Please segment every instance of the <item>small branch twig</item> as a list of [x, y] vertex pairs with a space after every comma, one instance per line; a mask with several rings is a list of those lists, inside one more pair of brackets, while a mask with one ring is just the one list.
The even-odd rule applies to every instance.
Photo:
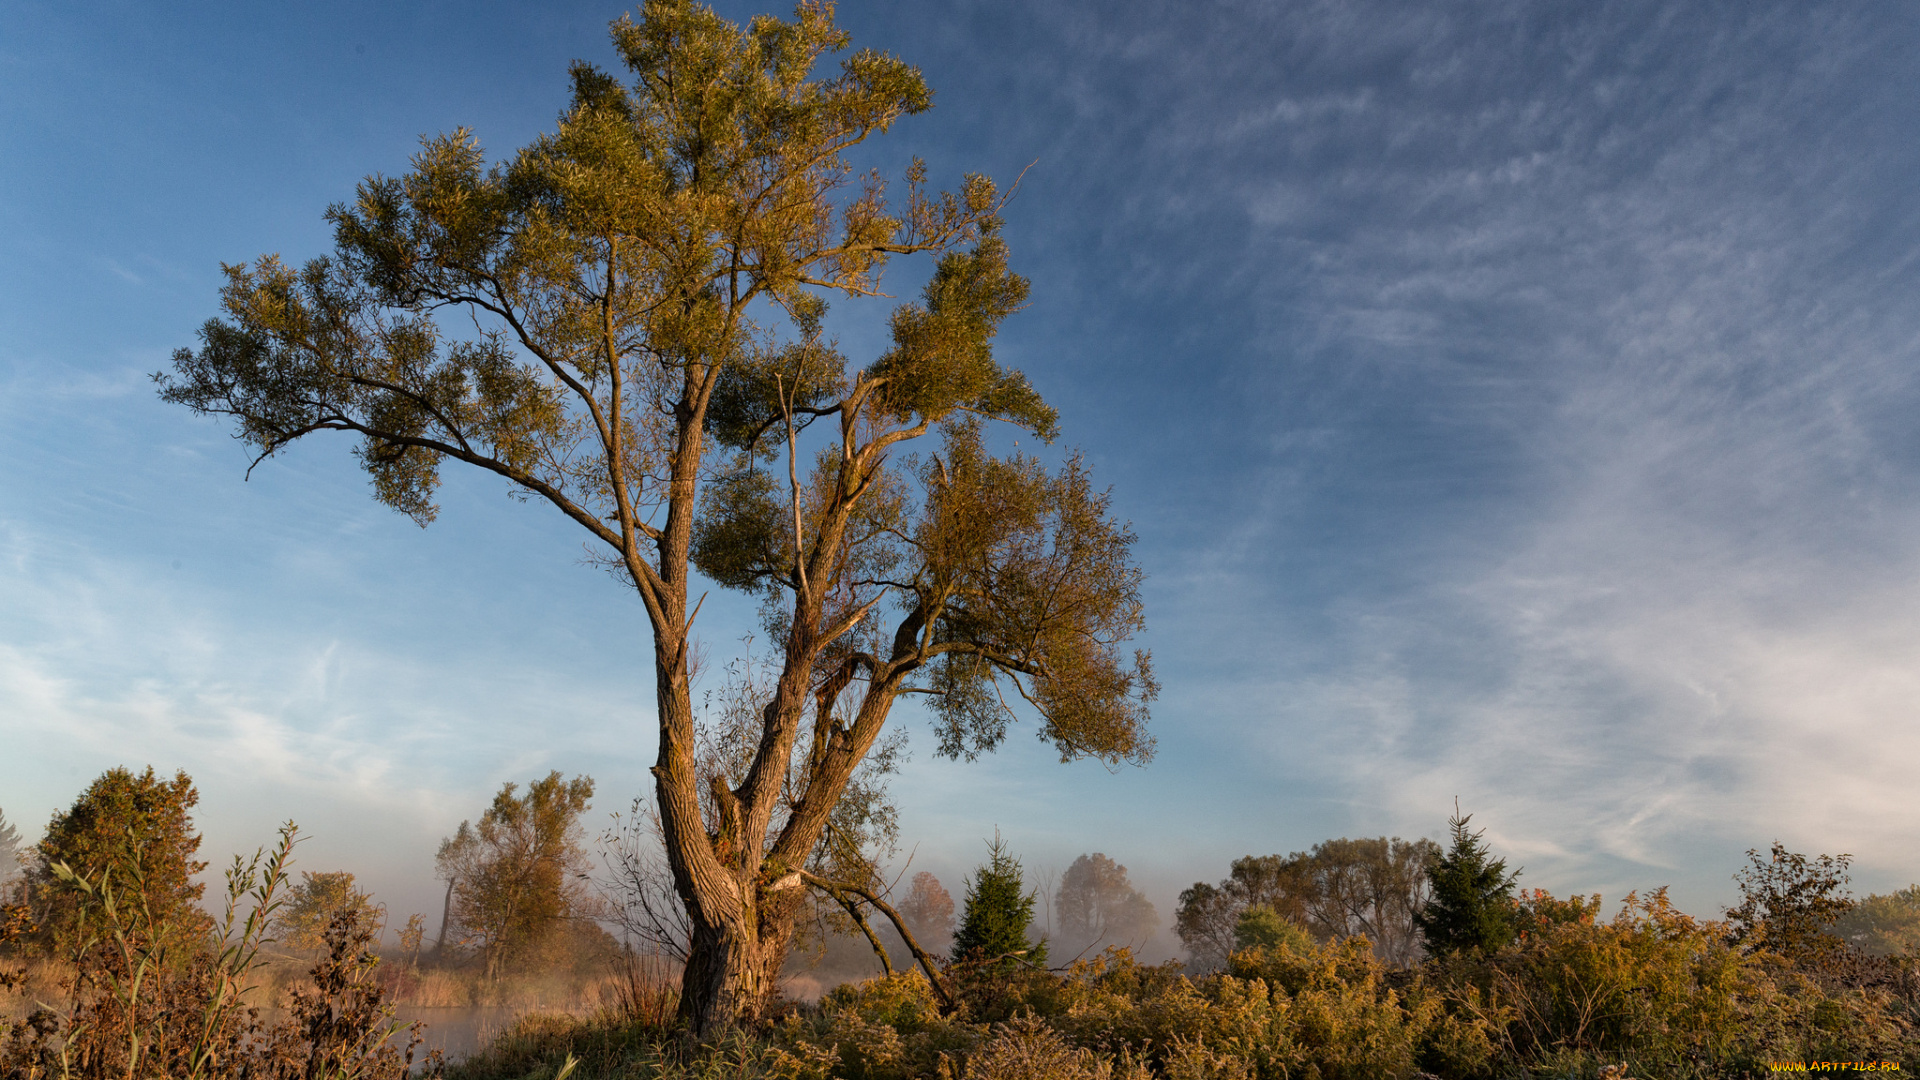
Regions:
[[[849, 904], [844, 895], [849, 894], [863, 900], [887, 916], [921, 967], [940, 1002], [943, 1014], [952, 1014], [957, 1005], [934, 960], [919, 944], [898, 912], [871, 889], [849, 883], [833, 881], [801, 869], [794, 872], [802, 879], [827, 893], [844, 906]], [[882, 959], [883, 966], [893, 973], [889, 961], [862, 917], [855, 913], [855, 920], [860, 923]]]

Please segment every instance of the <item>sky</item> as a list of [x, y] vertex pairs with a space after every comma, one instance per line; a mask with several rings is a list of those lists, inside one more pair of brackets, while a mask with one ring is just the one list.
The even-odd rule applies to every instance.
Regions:
[[[949, 185], [969, 170], [1021, 181], [1005, 232], [1032, 299], [999, 336], [1000, 360], [1028, 373], [1135, 532], [1161, 695], [1152, 713], [1159, 754], [1143, 768], [1060, 763], [1027, 719], [997, 754], [968, 765], [937, 759], [923, 717], [901, 710], [912, 758], [894, 782], [906, 859], [957, 888], [997, 829], [1036, 878], [1096, 850], [1124, 863], [1169, 920], [1180, 887], [1224, 877], [1234, 857], [1301, 850], [1333, 836], [1443, 837], [1456, 800], [1528, 887], [1619, 897], [1663, 886], [1696, 915], [1718, 914], [1750, 847], [1851, 854], [1859, 894], [1920, 881], [1920, 823], [1908, 797], [1920, 754], [1920, 304], [1918, 21], [1905, 6], [1784, 3], [926, 2], [841, 4], [853, 40], [921, 66], [937, 102], [863, 153], [895, 176], [916, 153]], [[605, 29], [624, 9], [599, 3], [80, 4], [14, 0], [0, 42], [0, 688], [0, 810], [30, 837], [107, 767], [186, 769], [215, 868], [297, 819], [304, 869], [350, 869], [397, 913], [437, 909], [432, 852], [501, 787], [557, 771], [596, 779], [592, 830], [646, 789], [655, 748], [648, 630], [632, 591], [587, 564], [575, 528], [484, 477], [446, 470], [440, 519], [425, 530], [374, 502], [345, 440], [316, 438], [256, 469], [219, 423], [158, 402], [150, 379], [217, 309], [220, 263], [327, 252], [325, 210], [371, 173], [402, 173], [421, 136], [469, 126], [497, 159], [553, 127], [573, 58], [616, 67]], [[752, 601], [719, 597], [700, 616], [717, 662], [755, 627]], [[884, 308], [840, 324], [856, 365], [876, 346]], [[901, 264], [890, 290], [916, 293], [925, 267]]]

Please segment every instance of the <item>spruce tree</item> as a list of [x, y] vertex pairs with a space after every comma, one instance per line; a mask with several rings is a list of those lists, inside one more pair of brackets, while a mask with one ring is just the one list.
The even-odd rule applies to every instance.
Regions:
[[990, 861], [977, 869], [967, 885], [962, 924], [953, 941], [953, 956], [958, 959], [991, 960], [1016, 955], [1033, 964], [1044, 965], [1046, 958], [1046, 942], [1030, 943], [1027, 934], [1037, 894], [1025, 890], [1020, 862], [1007, 854], [1004, 843], [997, 833], [990, 845]]
[[1514, 885], [1520, 872], [1507, 873], [1505, 859], [1494, 859], [1481, 837], [1484, 831], [1468, 831], [1471, 815], [1460, 815], [1456, 804], [1456, 815], [1449, 820], [1453, 843], [1445, 853], [1432, 858], [1425, 871], [1431, 886], [1431, 897], [1413, 919], [1424, 937], [1429, 955], [1469, 951], [1490, 952], [1512, 941], [1516, 935]]

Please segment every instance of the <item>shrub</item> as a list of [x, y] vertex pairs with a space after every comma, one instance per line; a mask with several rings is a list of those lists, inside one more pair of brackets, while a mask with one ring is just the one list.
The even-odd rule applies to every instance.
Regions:
[[1124, 1056], [1120, 1061], [1071, 1044], [1037, 1017], [1027, 1017], [996, 1025], [990, 1038], [965, 1062], [964, 1080], [1152, 1080], [1144, 1065]]
[[1269, 907], [1258, 906], [1249, 908], [1240, 915], [1236, 924], [1234, 938], [1236, 951], [1250, 948], [1284, 946], [1294, 951], [1306, 951], [1313, 947], [1313, 938], [1306, 930]]
[[[1768, 1060], [1898, 1059], [1913, 1048], [1891, 995], [1858, 990], [1833, 995], [1771, 954], [1748, 954], [1729, 943], [1725, 924], [1698, 921], [1673, 908], [1662, 889], [1643, 899], [1630, 894], [1612, 921], [1565, 921], [1546, 926], [1483, 964], [1493, 996], [1511, 1010], [1504, 1036], [1506, 1059], [1532, 1069], [1567, 1067], [1569, 1062], [1625, 1061], [1637, 1075], [1684, 1077], [1738, 1074], [1763, 1068]], [[1462, 978], [1467, 965], [1452, 972]]]
[[1252, 949], [1235, 954], [1230, 963], [1230, 976], [1271, 984], [1277, 999], [1284, 994], [1287, 1033], [1286, 1075], [1334, 1080], [1340, 1078], [1411, 1076], [1422, 1063], [1438, 1064], [1459, 1075], [1477, 1070], [1492, 1057], [1491, 1026], [1483, 1008], [1449, 1008], [1448, 997], [1414, 976], [1396, 990], [1392, 970], [1374, 957], [1368, 940], [1356, 935], [1301, 952], [1283, 946]]

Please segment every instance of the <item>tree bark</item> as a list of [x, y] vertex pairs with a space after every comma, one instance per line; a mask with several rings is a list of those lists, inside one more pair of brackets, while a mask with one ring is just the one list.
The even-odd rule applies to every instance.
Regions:
[[764, 981], [766, 967], [759, 942], [723, 926], [708, 926], [696, 922], [682, 985], [680, 1015], [696, 1033], [703, 1035], [757, 1018], [767, 990]]

